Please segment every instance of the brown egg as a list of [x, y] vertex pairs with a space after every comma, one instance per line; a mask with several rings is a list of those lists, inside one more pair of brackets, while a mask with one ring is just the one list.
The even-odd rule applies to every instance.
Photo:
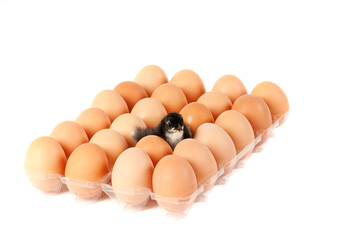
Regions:
[[101, 92], [94, 98], [94, 99], [92, 103], [92, 107], [97, 107], [103, 110], [109, 117], [111, 122], [120, 115], [124, 113], [128, 113], [129, 111], [128, 107], [126, 103], [122, 97], [116, 92], [112, 90], [105, 90]]
[[151, 96], [154, 90], [159, 86], [163, 84], [168, 82], [168, 79], [165, 73], [160, 67], [153, 65], [148, 65], [140, 70], [136, 76], [134, 80], [137, 83], [144, 88], [148, 96]]
[[266, 131], [272, 124], [272, 118], [271, 113], [267, 105], [263, 99], [255, 95], [245, 94], [238, 98], [233, 105], [232, 109], [240, 112], [246, 117], [251, 124], [254, 132], [255, 137], [261, 135], [261, 140], [256, 145], [256, 147], [260, 146], [266, 142], [270, 135]]
[[95, 182], [99, 181], [109, 173], [109, 169], [108, 160], [106, 154], [102, 148], [95, 144], [91, 143], [84, 143], [75, 149], [70, 156], [66, 165], [65, 172], [65, 176], [67, 179], [65, 182], [70, 190], [73, 194], [82, 198], [89, 199], [100, 195], [102, 191], [101, 184], [93, 186], [90, 185], [86, 186], [83, 184], [79, 184], [78, 181]]
[[136, 115], [142, 119], [148, 127], [150, 127], [155, 128], [167, 114], [167, 111], [159, 101], [153, 98], [144, 98], [139, 101], [134, 107], [131, 113]]
[[153, 163], [155, 167], [159, 161], [164, 157], [173, 153], [173, 152], [170, 146], [165, 140], [160, 137], [153, 135], [149, 135], [147, 136], [142, 138], [135, 146], [141, 149], [147, 153], [151, 159]]
[[140, 100], [144, 98], [149, 97], [144, 89], [144, 88], [135, 82], [129, 81], [124, 81], [120, 83], [113, 89], [126, 101], [129, 111], [131, 111], [136, 103]]
[[[152, 180], [154, 193], [156, 197], [158, 204], [168, 211], [174, 213], [178, 212], [182, 212], [191, 206], [194, 200], [186, 198], [194, 193], [197, 189], [197, 181], [196, 176], [193, 169], [187, 160], [179, 156], [173, 155], [168, 155], [161, 159], [155, 167]], [[171, 202], [168, 198], [180, 198], [179, 200], [175, 199]]]
[[103, 129], [109, 128], [111, 123], [109, 118], [108, 116], [102, 109], [98, 108], [89, 108], [85, 110], [77, 117], [76, 121], [79, 125], [83, 127], [83, 128], [86, 132], [89, 139], [97, 132]]
[[110, 170], [112, 169], [116, 160], [121, 153], [128, 148], [128, 144], [126, 140], [121, 134], [114, 130], [110, 129], [104, 129], [93, 135], [94, 136], [90, 139], [90, 143], [92, 143], [96, 144], [102, 148], [105, 152], [107, 156], [108, 161]]
[[240, 96], [244, 94], [247, 94], [247, 91], [244, 85], [240, 79], [233, 75], [225, 75], [223, 76], [217, 80], [213, 87], [212, 91], [219, 91], [227, 95], [231, 101], [233, 103]]
[[252, 126], [255, 136], [256, 137], [272, 125], [272, 119], [270, 111], [267, 105], [263, 99], [257, 96], [249, 94], [245, 94], [238, 98], [234, 103], [231, 110], [235, 110], [243, 114], [248, 120]]
[[269, 108], [273, 119], [273, 122], [280, 118], [282, 116], [289, 111], [289, 103], [286, 95], [280, 87], [274, 83], [267, 81], [259, 83], [252, 91], [252, 94], [260, 97], [265, 101]]
[[180, 112], [180, 113], [183, 117], [184, 122], [190, 127], [193, 134], [194, 134], [197, 128], [202, 124], [207, 122], [212, 123], [214, 122], [213, 116], [211, 112], [204, 104], [196, 102], [192, 102], [185, 106]]
[[224, 172], [224, 176], [228, 173], [233, 169], [234, 165], [229, 165], [231, 160], [235, 158], [236, 154], [236, 150], [233, 142], [231, 138], [227, 133], [227, 132], [217, 125], [212, 123], [205, 123], [199, 126], [195, 134], [194, 139], [198, 140], [207, 146], [212, 153], [217, 163], [218, 169], [225, 167]]
[[208, 107], [212, 114], [214, 119], [218, 119], [216, 118], [223, 112], [232, 108], [232, 103], [225, 93], [215, 91], [211, 91], [213, 92], [208, 92], [202, 95], [202, 96], [196, 101], [203, 104], [207, 107]]
[[133, 138], [132, 134], [135, 129], [138, 128], [146, 128], [146, 125], [142, 119], [135, 115], [130, 113], [120, 115], [117, 119], [115, 119], [110, 128], [118, 132], [125, 137], [126, 140], [129, 146], [130, 147], [134, 147], [136, 143]]
[[[147, 154], [142, 150], [138, 148], [129, 148], [122, 153], [118, 158], [114, 166], [112, 174], [112, 185], [114, 190], [116, 190], [116, 196], [123, 202], [127, 204], [133, 205], [137, 205], [149, 199], [149, 192], [147, 189], [152, 190], [152, 176], [154, 168], [153, 164], [151, 160]], [[142, 190], [146, 190], [137, 195], [132, 192]]]
[[36, 139], [30, 144], [26, 153], [24, 167], [30, 181], [35, 187], [45, 192], [50, 192], [60, 190], [61, 185], [61, 181], [60, 176], [51, 176], [54, 174], [64, 175], [65, 167], [67, 159], [65, 154], [60, 144], [55, 140], [53, 138], [44, 136]]
[[181, 156], [189, 162], [193, 169], [195, 173], [198, 183], [198, 187], [204, 184], [205, 186], [204, 192], [205, 192], [211, 189], [215, 183], [216, 179], [214, 177], [217, 172], [217, 163], [213, 155], [206, 145], [195, 139], [189, 139], [185, 139], [178, 143], [174, 150], [174, 155]]
[[75, 149], [68, 159], [65, 170], [65, 176], [68, 178], [80, 180], [85, 181], [95, 182], [105, 176], [109, 171], [109, 167], [107, 158], [106, 154], [102, 148], [96, 144], [92, 143], [84, 143]]
[[179, 112], [187, 103], [186, 97], [181, 89], [175, 85], [170, 83], [167, 83], [160, 86], [156, 89], [154, 91], [151, 97], [159, 101], [165, 108], [168, 113], [173, 112]]
[[184, 93], [187, 99], [188, 103], [197, 101], [197, 100], [201, 95], [205, 93], [205, 87], [201, 79], [194, 71], [186, 69], [185, 69], [176, 73], [170, 81], [170, 83], [174, 84], [180, 88]]
[[80, 145], [89, 141], [88, 137], [85, 131], [78, 123], [71, 121], [64, 121], [57, 125], [53, 130], [50, 135], [53, 138], [58, 141], [64, 150], [66, 157], [69, 157], [72, 152], [76, 148]]
[[[224, 129], [232, 139], [235, 146], [237, 154], [241, 152], [245, 147], [253, 142], [254, 138], [253, 128], [245, 116], [239, 112], [234, 110], [229, 110], [224, 112], [217, 118], [215, 123]], [[254, 146], [252, 148], [240, 159], [244, 159], [252, 153]]]

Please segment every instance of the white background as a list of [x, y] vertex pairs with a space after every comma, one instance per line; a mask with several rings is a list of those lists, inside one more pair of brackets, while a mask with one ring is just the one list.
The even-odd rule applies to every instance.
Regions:
[[[121, 239], [194, 239], [304, 239], [361, 239], [361, 173], [360, 140], [361, 20], [361, 1], [334, 1], [176, 1], [120, 1], [40, 0], [22, 1], [0, 0], [0, 98], [1, 198], [0, 203], [1, 239]], [[138, 71], [147, 64], [156, 64], [162, 67], [170, 78], [179, 70], [186, 68], [196, 71], [202, 78], [208, 91], [222, 74], [234, 74], [240, 77], [250, 92], [257, 83], [266, 80], [273, 81], [282, 87], [289, 97], [291, 113], [288, 121], [275, 131], [275, 137], [268, 142], [263, 152], [252, 155], [247, 167], [234, 173], [226, 185], [216, 186], [206, 202], [195, 204], [186, 218], [178, 220], [168, 218], [158, 206], [136, 213], [126, 212], [106, 197], [94, 204], [77, 204], [68, 192], [48, 198], [34, 189], [22, 175], [25, 152], [30, 142], [40, 136], [49, 134], [55, 125], [64, 120], [74, 120], [80, 112], [89, 107], [94, 96], [103, 89], [111, 89], [120, 81], [133, 79]]]

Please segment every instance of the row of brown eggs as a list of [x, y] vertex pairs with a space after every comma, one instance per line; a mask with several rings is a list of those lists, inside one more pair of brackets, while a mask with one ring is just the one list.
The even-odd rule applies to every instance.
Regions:
[[[196, 73], [190, 70], [181, 70], [169, 82], [163, 70], [157, 66], [151, 65], [144, 68], [138, 73], [134, 81], [121, 82], [112, 90], [101, 91], [93, 100], [92, 107], [81, 113], [75, 121], [65, 121], [56, 126], [49, 137], [42, 137], [35, 140], [28, 149], [25, 161], [25, 170], [30, 172], [51, 173], [60, 174], [72, 179], [94, 182], [100, 179], [113, 169], [112, 180], [113, 186], [120, 189], [148, 188], [160, 195], [168, 197], [184, 197], [189, 195], [227, 163], [259, 134], [266, 129], [277, 119], [288, 111], [288, 101], [286, 96], [278, 86], [270, 82], [259, 83], [249, 95], [241, 80], [232, 75], [226, 75], [217, 80], [211, 92], [206, 92], [202, 81]], [[173, 152], [169, 145], [161, 138], [154, 136], [148, 136], [135, 143], [132, 137], [132, 131], [137, 127], [155, 127], [166, 114], [174, 111], [180, 113], [193, 132], [194, 139], [185, 139], [177, 145]], [[45, 185], [40, 187], [44, 191], [52, 190]], [[134, 199], [129, 204], [137, 204]], [[226, 174], [232, 169], [225, 169]]]

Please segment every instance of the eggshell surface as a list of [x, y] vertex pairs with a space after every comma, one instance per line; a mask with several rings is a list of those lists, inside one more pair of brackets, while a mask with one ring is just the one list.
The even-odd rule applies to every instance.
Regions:
[[231, 110], [235, 110], [243, 114], [248, 120], [252, 126], [255, 137], [260, 134], [272, 125], [272, 118], [271, 113], [267, 105], [263, 99], [255, 95], [245, 94], [238, 98], [234, 103]]
[[232, 103], [226, 94], [223, 93], [218, 91], [211, 91], [213, 92], [208, 92], [202, 95], [202, 96], [196, 101], [203, 104], [207, 107], [208, 107], [212, 114], [214, 119], [218, 119], [216, 118], [223, 112], [232, 108]]
[[159, 101], [153, 98], [144, 98], [137, 102], [131, 112], [131, 113], [136, 115], [142, 119], [147, 126], [148, 127], [150, 127], [155, 128], [167, 114], [167, 111]]
[[65, 121], [60, 123], [53, 129], [53, 130], [50, 135], [50, 137], [51, 137], [58, 141], [62, 147], [66, 155], [68, 158], [75, 148], [76, 148], [80, 145], [89, 141], [88, 137], [85, 131], [78, 123], [71, 121]]
[[[114, 189], [122, 190], [152, 189], [152, 178], [154, 167], [152, 162], [150, 158], [144, 151], [139, 148], [129, 148], [122, 153], [117, 159], [113, 169], [112, 178], [112, 184]], [[147, 200], [149, 197], [149, 192], [145, 192], [139, 195], [127, 194], [125, 191], [120, 193], [116, 194], [119, 199], [127, 204], [136, 205]]]
[[184, 205], [180, 204], [179, 205], [177, 201], [173, 202], [166, 201], [169, 197], [174, 198], [181, 198], [179, 201], [181, 202], [186, 200], [182, 199], [187, 197], [194, 193], [197, 189], [197, 181], [196, 176], [193, 169], [187, 160], [179, 156], [173, 155], [168, 155], [160, 160], [154, 170], [153, 176], [152, 180], [154, 193], [160, 197], [156, 198], [157, 202], [165, 209], [170, 212], [181, 212], [188, 208], [193, 202], [188, 202]]
[[124, 113], [128, 113], [129, 111], [127, 104], [123, 98], [116, 92], [112, 90], [104, 90], [97, 94], [92, 103], [92, 107], [96, 107], [102, 109], [109, 117], [111, 122], [112, 122], [120, 115]]
[[212, 188], [215, 182], [215, 178], [212, 182], [206, 182], [217, 173], [217, 163], [213, 155], [206, 145], [195, 139], [189, 139], [185, 139], [178, 143], [174, 150], [174, 155], [181, 156], [189, 162], [193, 169], [195, 173], [198, 183], [198, 187], [203, 184], [207, 184], [207, 188], [203, 191], [207, 191]]
[[236, 156], [236, 149], [232, 140], [225, 130], [224, 130], [219, 126], [215, 124], [211, 123], [205, 123], [199, 126], [195, 134], [194, 139], [198, 140], [207, 146], [212, 153], [217, 163], [218, 170], [225, 166], [226, 166], [224, 170], [224, 175], [228, 173], [232, 170], [234, 166], [228, 166], [229, 162]]
[[[251, 125], [245, 116], [239, 112], [233, 110], [229, 110], [224, 112], [217, 118], [215, 123], [224, 129], [232, 139], [234, 144], [236, 148], [236, 152], [237, 154], [243, 150], [248, 144], [251, 144], [254, 139], [253, 129]], [[252, 153], [253, 147], [251, 148], [243, 158], [245, 158]]]
[[125, 138], [118, 132], [114, 130], [110, 129], [104, 129], [93, 135], [94, 136], [90, 139], [90, 143], [92, 143], [96, 144], [102, 148], [105, 152], [106, 153], [109, 165], [109, 168], [112, 169], [116, 160], [121, 153], [128, 148], [128, 144]]
[[155, 65], [148, 65], [140, 70], [133, 81], [137, 83], [144, 88], [148, 96], [151, 96], [154, 90], [161, 85], [168, 82], [168, 79], [164, 71], [159, 67]]
[[76, 121], [79, 125], [83, 127], [83, 128], [86, 132], [89, 139], [97, 132], [103, 129], [109, 128], [111, 123], [111, 122], [108, 116], [102, 109], [98, 108], [89, 108], [85, 110], [77, 117]]
[[148, 95], [144, 89], [144, 88], [139, 85], [138, 83], [130, 81], [123, 81], [118, 84], [114, 89], [125, 101], [127, 104], [129, 111], [131, 111], [136, 103], [140, 100], [144, 98], [148, 97]]
[[106, 154], [103, 149], [99, 146], [93, 143], [84, 143], [74, 150], [74, 151], [70, 156], [67, 162], [65, 170], [65, 176], [69, 178], [74, 179], [93, 182], [97, 181], [106, 175], [109, 171], [109, 166]]
[[187, 104], [187, 100], [186, 97], [181, 89], [175, 85], [170, 83], [167, 83], [160, 86], [156, 89], [154, 91], [151, 97], [159, 101], [165, 108], [168, 113], [174, 112], [178, 112]]
[[188, 69], [184, 69], [176, 73], [170, 81], [170, 83], [174, 84], [180, 88], [184, 93], [187, 99], [188, 103], [197, 101], [197, 100], [201, 95], [205, 93], [205, 87], [200, 77], [193, 71]]
[[[44, 136], [36, 139], [30, 144], [26, 153], [24, 165], [25, 171], [32, 173], [39, 173], [45, 176], [49, 174], [55, 174], [64, 175], [66, 162], [67, 161], [66, 156], [61, 146], [57, 141], [50, 137]], [[50, 192], [56, 189], [61, 185], [60, 178], [56, 179], [48, 180], [42, 180], [41, 178], [33, 177], [32, 175], [28, 175], [30, 182], [37, 188], [45, 192]]]
[[259, 83], [252, 91], [252, 94], [260, 97], [265, 101], [269, 108], [272, 116], [273, 122], [280, 118], [283, 115], [289, 111], [289, 104], [288, 99], [286, 95], [282, 89], [277, 85], [274, 83], [267, 81]]
[[212, 91], [219, 91], [227, 95], [231, 101], [233, 103], [240, 96], [244, 94], [247, 94], [247, 91], [244, 85], [241, 80], [237, 77], [233, 75], [228, 74], [221, 77], [217, 80], [213, 87]]
[[111, 125], [110, 129], [112, 129], [120, 133], [126, 140], [129, 146], [130, 147], [134, 147], [136, 143], [134, 140], [132, 135], [134, 130], [137, 128], [146, 128], [146, 125], [142, 119], [135, 115], [130, 113], [126, 113], [121, 115], [116, 119], [114, 121]]
[[184, 122], [190, 127], [193, 134], [195, 133], [198, 127], [202, 124], [207, 122], [212, 123], [214, 122], [213, 116], [211, 112], [204, 104], [196, 102], [194, 102], [187, 104], [180, 112], [180, 113], [183, 117]]
[[173, 152], [170, 146], [165, 140], [160, 137], [154, 135], [151, 135], [144, 137], [138, 141], [135, 147], [139, 148], [146, 152], [148, 154], [152, 161], [154, 166], [156, 166], [159, 161], [164, 157], [173, 153]]

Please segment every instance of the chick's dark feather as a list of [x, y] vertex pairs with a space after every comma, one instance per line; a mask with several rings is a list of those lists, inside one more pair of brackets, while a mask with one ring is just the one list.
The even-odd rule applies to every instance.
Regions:
[[137, 142], [144, 137], [150, 135], [157, 135], [157, 128], [148, 128], [144, 129], [140, 128], [136, 128], [133, 134], [133, 139]]
[[188, 138], [192, 138], [192, 133], [189, 126], [185, 124], [184, 125], [184, 139]]

